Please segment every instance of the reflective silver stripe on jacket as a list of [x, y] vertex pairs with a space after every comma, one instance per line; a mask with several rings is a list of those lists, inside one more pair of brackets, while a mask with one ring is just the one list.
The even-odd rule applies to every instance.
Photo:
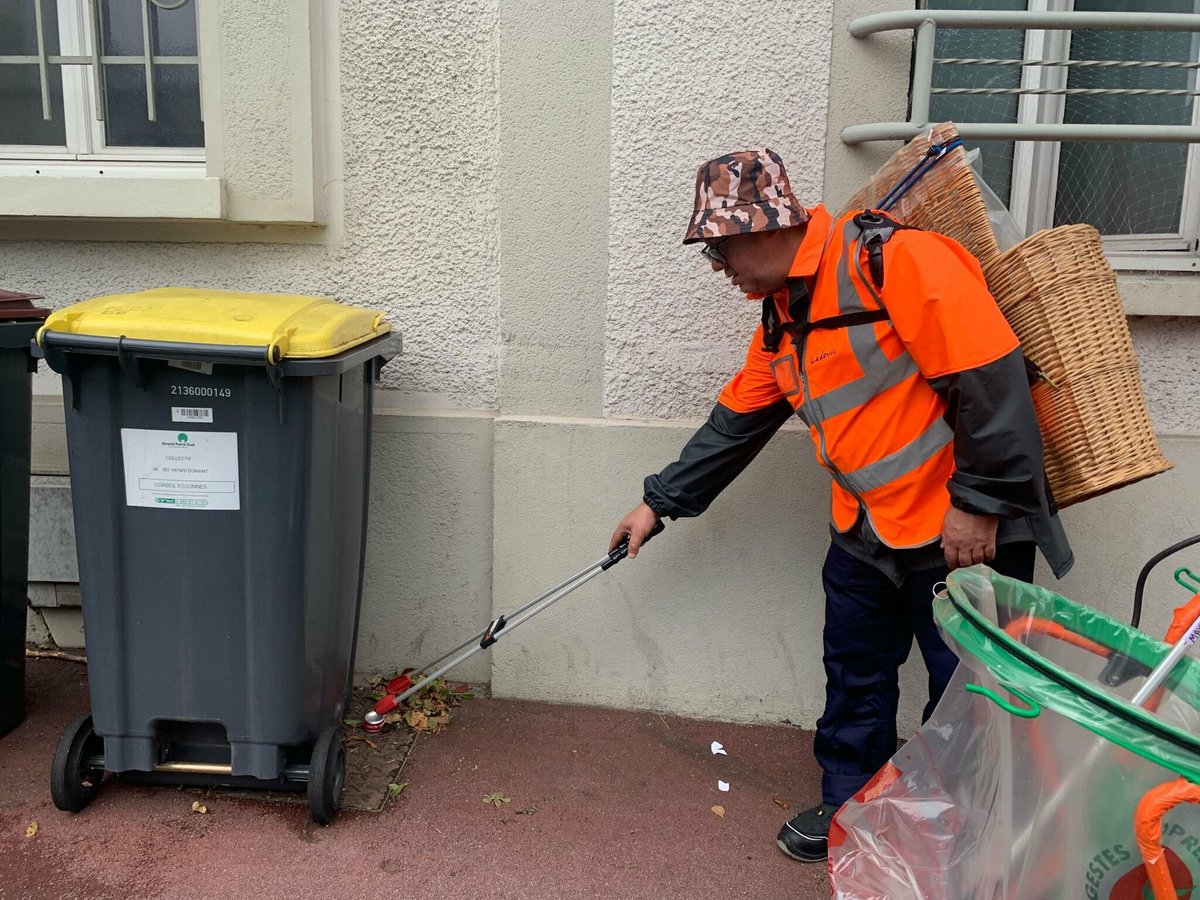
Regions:
[[[899, 384], [919, 371], [908, 352], [903, 352], [893, 360], [887, 360], [880, 349], [881, 363], [864, 369], [864, 376], [808, 401], [803, 406], [801, 416], [807, 421], [824, 421], [848, 411], [862, 406], [873, 397]], [[874, 329], [872, 324], [851, 326], [848, 330], [853, 344], [854, 332]], [[870, 337], [874, 340], [873, 332]]]
[[852, 471], [842, 474], [854, 493], [862, 493], [892, 482], [928, 461], [953, 441], [953, 431], [940, 416], [918, 437], [890, 455]]
[[[920, 370], [906, 349], [890, 361], [875, 336], [873, 323], [849, 326], [846, 330], [851, 348], [864, 375], [818, 397], [807, 396], [798, 413], [806, 423], [821, 423], [833, 417], [864, 405], [875, 396], [916, 374]], [[856, 496], [889, 483], [924, 464], [953, 441], [953, 431], [940, 416], [907, 445], [887, 456], [851, 472], [842, 472], [832, 465], [839, 483]], [[868, 311], [850, 277], [849, 260], [853, 261], [858, 276], [881, 309], [884, 304], [859, 263], [861, 230], [852, 220], [845, 222], [842, 248], [836, 270], [839, 315]]]

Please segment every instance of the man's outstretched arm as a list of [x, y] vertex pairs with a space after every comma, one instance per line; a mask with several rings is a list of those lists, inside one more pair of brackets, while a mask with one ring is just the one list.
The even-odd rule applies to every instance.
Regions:
[[630, 538], [629, 557], [635, 558], [642, 542], [659, 519], [697, 516], [704, 512], [715, 498], [744, 470], [780, 427], [794, 412], [788, 400], [780, 400], [764, 408], [748, 412], [737, 412], [720, 403], [716, 404], [705, 424], [701, 426], [684, 447], [678, 460], [657, 474], [645, 478], [643, 501], [621, 520], [610, 541], [610, 551], [628, 534]]

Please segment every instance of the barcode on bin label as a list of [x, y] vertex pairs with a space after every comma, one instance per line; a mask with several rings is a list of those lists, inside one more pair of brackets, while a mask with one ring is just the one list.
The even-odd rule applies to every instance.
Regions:
[[202, 408], [172, 407], [172, 422], [198, 422], [213, 423], [213, 408]]

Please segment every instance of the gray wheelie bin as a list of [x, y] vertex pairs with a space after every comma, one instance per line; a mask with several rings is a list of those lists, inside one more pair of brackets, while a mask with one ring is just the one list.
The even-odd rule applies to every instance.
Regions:
[[168, 288], [92, 299], [52, 314], [37, 337], [42, 355], [62, 377], [91, 697], [91, 716], [80, 717], [63, 735], [52, 769], [52, 793], [57, 807], [76, 812], [89, 802], [106, 771], [161, 781], [307, 790], [312, 818], [327, 823], [339, 806], [345, 761], [340, 728], [351, 683], [362, 580], [369, 478], [372, 395], [381, 367], [401, 349], [381, 314], [315, 297]]
[[27, 596], [31, 420], [31, 375], [37, 366], [30, 351], [31, 340], [49, 312], [30, 303], [40, 297], [0, 290], [0, 737], [15, 728], [24, 717], [25, 649]]

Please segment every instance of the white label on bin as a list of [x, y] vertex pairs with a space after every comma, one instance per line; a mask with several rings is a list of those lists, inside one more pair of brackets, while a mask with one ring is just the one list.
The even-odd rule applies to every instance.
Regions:
[[207, 408], [172, 407], [172, 421], [179, 423], [199, 422], [206, 423], [213, 423], [213, 408]]
[[121, 429], [127, 505], [158, 508], [240, 510], [240, 496], [237, 433]]

